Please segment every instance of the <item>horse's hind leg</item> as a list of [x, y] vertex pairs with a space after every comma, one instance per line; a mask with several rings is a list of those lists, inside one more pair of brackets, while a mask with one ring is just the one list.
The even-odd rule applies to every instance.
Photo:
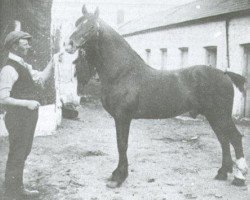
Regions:
[[234, 175], [234, 179], [232, 183], [233, 185], [240, 186], [244, 186], [245, 184], [245, 177], [247, 173], [248, 169], [248, 167], [245, 160], [243, 150], [242, 140], [242, 136], [241, 134], [236, 127], [233, 121], [234, 120], [231, 120], [230, 129], [230, 142], [233, 146], [235, 151], [236, 161], [236, 165]]
[[224, 119], [219, 118], [215, 116], [213, 116], [209, 115], [211, 116], [206, 116], [208, 120], [210, 125], [214, 131], [221, 145], [222, 151], [222, 166], [218, 171], [217, 175], [216, 175], [215, 179], [220, 180], [226, 180], [227, 178], [227, 174], [228, 172], [232, 173], [233, 163], [230, 150], [230, 141], [228, 131], [229, 131], [227, 127], [228, 127], [228, 121]]
[[232, 160], [230, 152], [230, 143], [232, 144], [235, 150], [236, 158], [237, 159], [236, 164], [236, 169], [235, 178], [232, 184], [239, 186], [245, 185], [245, 175], [247, 171], [247, 166], [244, 158], [242, 142], [242, 136], [238, 130], [237, 129], [231, 117], [224, 115], [226, 116], [219, 116], [218, 113], [216, 117], [216, 115], [212, 116], [207, 116], [207, 118], [210, 124], [217, 136], [221, 144], [222, 148], [223, 157], [222, 162], [222, 167], [218, 170], [218, 174], [215, 178], [220, 180], [227, 177], [227, 173], [232, 171]]
[[119, 162], [117, 167], [113, 172], [111, 177], [107, 185], [108, 187], [113, 188], [118, 187], [124, 182], [128, 175], [128, 162], [127, 155], [128, 141], [129, 131], [131, 120], [132, 119], [122, 118], [118, 118], [120, 119], [115, 119], [116, 130], [117, 138], [117, 142], [119, 157]]

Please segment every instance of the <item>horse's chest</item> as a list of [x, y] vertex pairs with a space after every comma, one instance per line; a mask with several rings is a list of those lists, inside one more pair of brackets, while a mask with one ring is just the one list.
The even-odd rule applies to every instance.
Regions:
[[137, 109], [138, 103], [138, 90], [137, 92], [136, 88], [120, 87], [119, 87], [114, 87], [107, 89], [103, 90], [101, 100], [102, 100], [102, 104], [106, 111], [107, 111], [113, 116], [114, 116], [122, 112], [126, 112], [128, 114], [133, 115], [134, 111]]
[[111, 113], [111, 106], [112, 108], [110, 100], [110, 96], [104, 93], [102, 93], [101, 98], [102, 105], [104, 108], [104, 109], [110, 113]]
[[123, 95], [119, 90], [112, 88], [107, 88], [103, 89], [101, 97], [102, 104], [105, 110], [108, 111], [113, 117], [116, 107], [119, 106], [121, 100], [120, 100], [122, 95]]

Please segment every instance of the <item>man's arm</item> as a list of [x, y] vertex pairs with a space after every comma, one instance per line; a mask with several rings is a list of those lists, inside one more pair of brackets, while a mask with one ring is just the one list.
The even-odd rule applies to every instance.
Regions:
[[46, 82], [49, 78], [52, 73], [53, 67], [54, 69], [53, 59], [52, 57], [52, 59], [48, 64], [46, 68], [41, 72], [41, 79], [44, 81], [42, 82]]
[[10, 97], [10, 92], [12, 88], [12, 87], [17, 80], [18, 79], [18, 75], [14, 68], [10, 66], [5, 66], [2, 70], [0, 74], [0, 104], [7, 105], [17, 106], [26, 107], [32, 110], [33, 110], [39, 107], [39, 102], [30, 100], [23, 100], [17, 99]]
[[33, 75], [33, 80], [37, 83], [41, 85], [44, 85], [47, 80], [48, 80], [51, 75], [54, 68], [54, 61], [56, 61], [61, 62], [62, 58], [62, 53], [58, 53], [56, 54], [55, 54], [48, 64], [46, 68], [42, 71], [32, 70], [32, 66], [29, 66], [29, 68], [31, 71], [32, 77]]
[[33, 81], [38, 84], [42, 86], [43, 88], [45, 84], [45, 83], [49, 78], [52, 73], [53, 65], [51, 61], [50, 61], [47, 66], [43, 71], [33, 70], [32, 66], [31, 65], [27, 65], [28, 68], [32, 77]]
[[40, 103], [34, 100], [21, 100], [9, 97], [7, 97], [3, 99], [0, 99], [0, 104], [7, 105], [18, 106], [25, 107], [31, 110], [34, 110], [39, 108], [40, 104]]

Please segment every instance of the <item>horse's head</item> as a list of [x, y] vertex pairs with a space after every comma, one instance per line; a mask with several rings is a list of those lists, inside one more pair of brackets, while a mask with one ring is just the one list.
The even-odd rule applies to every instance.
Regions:
[[80, 48], [84, 48], [84, 46], [87, 42], [96, 40], [99, 34], [99, 24], [98, 20], [99, 14], [99, 9], [97, 8], [95, 12], [93, 14], [88, 12], [85, 6], [85, 4], [82, 9], [82, 12], [83, 16], [78, 19], [75, 24], [76, 29], [74, 31], [71, 35], [66, 45], [66, 51], [69, 53], [74, 53], [76, 50]]

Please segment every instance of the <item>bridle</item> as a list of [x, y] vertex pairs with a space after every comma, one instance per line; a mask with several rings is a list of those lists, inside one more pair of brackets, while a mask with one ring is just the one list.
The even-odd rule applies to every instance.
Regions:
[[[96, 24], [97, 28], [97, 34], [96, 32], [97, 39], [99, 42], [100, 30], [100, 23], [98, 19], [97, 20]], [[78, 46], [77, 47], [77, 48], [82, 49], [84, 49], [83, 45], [84, 46], [86, 42], [85, 40], [84, 42], [83, 42]]]
[[[99, 44], [100, 38], [99, 38], [101, 34], [100, 27], [100, 23], [98, 19], [97, 20], [96, 24], [97, 28], [97, 34], [96, 32], [97, 38], [96, 37], [97, 42], [97, 46], [99, 50]], [[87, 57], [86, 56], [86, 52], [84, 48], [84, 44], [87, 42], [84, 43], [80, 45], [79, 44], [78, 50], [81, 56]], [[90, 64], [89, 66], [88, 61], [86, 58], [85, 60], [89, 68], [89, 71], [91, 71]]]

